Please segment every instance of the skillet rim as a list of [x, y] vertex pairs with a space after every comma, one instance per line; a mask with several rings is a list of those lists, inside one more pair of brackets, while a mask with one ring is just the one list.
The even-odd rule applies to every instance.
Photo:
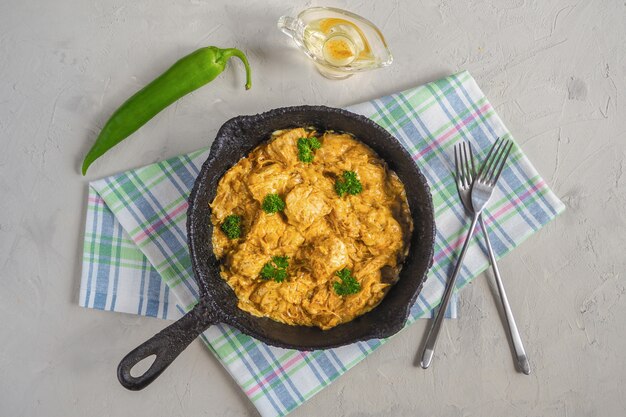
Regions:
[[[194, 182], [194, 185], [188, 199], [189, 205], [187, 212], [187, 240], [195, 279], [200, 289], [199, 303], [208, 305], [215, 321], [227, 324], [247, 335], [272, 346], [308, 351], [338, 347], [365, 340], [386, 338], [395, 334], [404, 327], [410, 314], [410, 310], [420, 293], [427, 278], [428, 273], [433, 264], [434, 246], [436, 227], [431, 189], [425, 177], [407, 150], [394, 135], [367, 117], [342, 109], [319, 105], [303, 105], [275, 108], [258, 114], [237, 116], [228, 120], [220, 127], [210, 148], [210, 152]], [[222, 302], [215, 300], [207, 286], [212, 278], [205, 276], [203, 267], [209, 269], [208, 274], [217, 273], [220, 280], [219, 270], [215, 271], [212, 266], [211, 259], [205, 260], [199, 258], [196, 248], [196, 230], [204, 225], [196, 219], [198, 196], [201, 190], [208, 193], [206, 178], [222, 147], [227, 146], [227, 142], [230, 138], [228, 134], [234, 129], [253, 120], [262, 120], [267, 118], [284, 117], [291, 113], [312, 112], [332, 113], [345, 117], [374, 129], [411, 162], [417, 175], [417, 180], [423, 188], [427, 198], [419, 204], [423, 207], [422, 214], [429, 214], [431, 227], [420, 230], [422, 240], [428, 240], [428, 261], [419, 282], [405, 307], [383, 328], [371, 326], [367, 332], [339, 343], [326, 343], [322, 342], [306, 345], [289, 343], [264, 335], [248, 323], [272, 319], [256, 317], [234, 306], [235, 312], [253, 320], [241, 320], [222, 309]], [[292, 329], [294, 326], [278, 323]], [[337, 326], [338, 327], [349, 324], [353, 321]], [[295, 326], [309, 329], [309, 326]], [[249, 151], [239, 157], [244, 158]], [[221, 180], [226, 171], [219, 176]], [[410, 253], [414, 250], [413, 246], [409, 249]], [[324, 331], [319, 329], [322, 336]], [[372, 311], [376, 311], [377, 306]], [[234, 294], [233, 290], [228, 288]]]

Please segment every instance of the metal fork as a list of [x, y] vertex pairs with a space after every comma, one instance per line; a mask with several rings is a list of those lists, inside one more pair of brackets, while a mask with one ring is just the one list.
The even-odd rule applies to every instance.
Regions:
[[[510, 337], [514, 348], [515, 354], [519, 369], [526, 375], [530, 375], [530, 366], [524, 348], [504, 287], [497, 264], [496, 260], [482, 213], [479, 213], [479, 222], [484, 236], [488, 254], [498, 288], [500, 299], [504, 311]], [[458, 156], [462, 153], [467, 165], [463, 171], [469, 176], [463, 179], [457, 174], [456, 179], [457, 187], [459, 195], [464, 207], [468, 214], [473, 215], [474, 211], [471, 200], [471, 184], [476, 176], [472, 148], [470, 144], [464, 142], [455, 146], [455, 164], [457, 173], [460, 171], [459, 166], [460, 160], [464, 160]]]
[[460, 161], [457, 165], [457, 177], [464, 187], [471, 187], [471, 205], [474, 209], [471, 223], [460, 254], [451, 277], [448, 281], [439, 310], [428, 334], [422, 355], [421, 366], [425, 369], [429, 367], [432, 361], [434, 351], [445, 313], [466, 253], [472, 235], [481, 213], [492, 194], [498, 179], [505, 165], [513, 144], [511, 141], [498, 139], [490, 150], [478, 175], [471, 182], [469, 154], [463, 147], [464, 152], [458, 152]]

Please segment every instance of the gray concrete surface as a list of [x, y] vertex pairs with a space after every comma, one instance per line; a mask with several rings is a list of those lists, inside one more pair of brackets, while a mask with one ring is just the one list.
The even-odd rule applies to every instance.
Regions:
[[[544, 1], [522, 0], [474, 1], [327, 1], [365, 15], [383, 28], [396, 59], [391, 68], [339, 82], [323, 79], [274, 27], [278, 16], [320, 3], [240, 1], [12, 1], [0, 1], [0, 416], [256, 416], [254, 409], [214, 358], [196, 341], [154, 385], [140, 393], [127, 392], [116, 382], [115, 367], [124, 353], [163, 327], [159, 320], [82, 309], [76, 305], [87, 180], [145, 164], [207, 145], [226, 118], [282, 105], [319, 103], [342, 106], [430, 81], [465, 68], [470, 70], [533, 162], [569, 208], [564, 215], [501, 262], [502, 273], [535, 371], [530, 377], [516, 374], [487, 277], [479, 277], [463, 294], [460, 320], [446, 323], [432, 370], [414, 368], [414, 356], [426, 329], [425, 321], [414, 325], [292, 414], [297, 416], [622, 416], [626, 407], [626, 309], [625, 284], [626, 180], [624, 163], [626, 151], [626, 3], [622, 1]], [[180, 101], [96, 164], [86, 179], [78, 175], [79, 162], [109, 114], [132, 91], [144, 85], [177, 58], [202, 45], [238, 46], [248, 52], [254, 71], [254, 89], [244, 93], [242, 65], [234, 64], [213, 84]]]

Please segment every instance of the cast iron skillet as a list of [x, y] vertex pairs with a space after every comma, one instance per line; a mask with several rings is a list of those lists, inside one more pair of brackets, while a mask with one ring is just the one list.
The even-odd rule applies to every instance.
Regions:
[[[426, 273], [432, 264], [435, 230], [433, 206], [429, 188], [426, 180], [409, 154], [395, 138], [371, 120], [344, 110], [320, 106], [301, 106], [275, 109], [258, 115], [234, 117], [221, 127], [197, 178], [189, 199], [187, 226], [188, 240], [194, 274], [200, 291], [200, 302], [182, 318], [154, 336], [124, 357], [118, 367], [118, 378], [122, 385], [131, 390], [140, 390], [157, 378], [189, 344], [212, 324], [225, 323], [252, 337], [274, 346], [308, 351], [335, 347], [369, 339], [390, 337], [402, 328], [426, 278]], [[325, 331], [310, 327], [285, 325], [266, 318], [256, 317], [238, 308], [236, 295], [219, 274], [219, 264], [213, 253], [211, 237], [213, 232], [209, 204], [215, 197], [218, 182], [225, 172], [258, 145], [269, 138], [274, 130], [313, 125], [321, 131], [330, 130], [350, 132], [377, 152], [404, 183], [414, 225], [409, 252], [397, 282], [378, 306], [370, 312], [349, 322]], [[131, 376], [130, 371], [135, 364], [152, 355], [156, 355], [154, 362], [144, 374], [137, 377]]]

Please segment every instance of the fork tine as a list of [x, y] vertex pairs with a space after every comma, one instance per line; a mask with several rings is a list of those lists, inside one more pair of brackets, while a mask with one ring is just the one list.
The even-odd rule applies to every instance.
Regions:
[[473, 153], [471, 144], [468, 141], [469, 157], [471, 164], [472, 179], [473, 178], [476, 176]]
[[499, 147], [498, 152], [494, 156], [493, 163], [490, 170], [489, 175], [486, 179], [491, 185], [495, 184], [496, 176], [498, 170], [503, 160], [506, 161], [507, 151], [510, 141], [506, 140], [502, 140], [502, 146]]
[[466, 182], [465, 185], [467, 187], [471, 186], [472, 179], [470, 173], [468, 169], [468, 163], [467, 158], [466, 143], [462, 141], [460, 152], [460, 157]]
[[493, 173], [494, 167], [498, 165], [496, 163], [498, 159], [502, 149], [505, 144], [505, 140], [499, 138], [498, 142], [493, 147], [494, 150], [490, 157], [485, 160], [485, 170], [482, 177], [483, 181], [489, 181]]
[[511, 140], [510, 142], [502, 160], [502, 161], [493, 180], [493, 182], [494, 186], [497, 181], [498, 181], [499, 177], [503, 170], [506, 164], [509, 154], [511, 151], [513, 147], [513, 143]]
[[468, 155], [472, 152], [470, 151], [469, 150], [469, 144], [468, 142], [464, 142], [464, 150], [463, 148], [464, 153], [466, 170], [468, 177], [468, 181], [470, 185], [473, 180], [473, 175], [471, 167], [471, 159]]
[[461, 172], [459, 163], [458, 152], [458, 145], [455, 145], [454, 148], [455, 168], [455, 172], [457, 183], [461, 183], [462, 179], [461, 178]]
[[489, 165], [491, 161], [491, 157], [494, 152], [499, 146], [501, 143], [501, 138], [499, 137], [493, 144], [484, 160], [483, 164], [478, 175], [479, 178], [484, 179], [489, 171]]

